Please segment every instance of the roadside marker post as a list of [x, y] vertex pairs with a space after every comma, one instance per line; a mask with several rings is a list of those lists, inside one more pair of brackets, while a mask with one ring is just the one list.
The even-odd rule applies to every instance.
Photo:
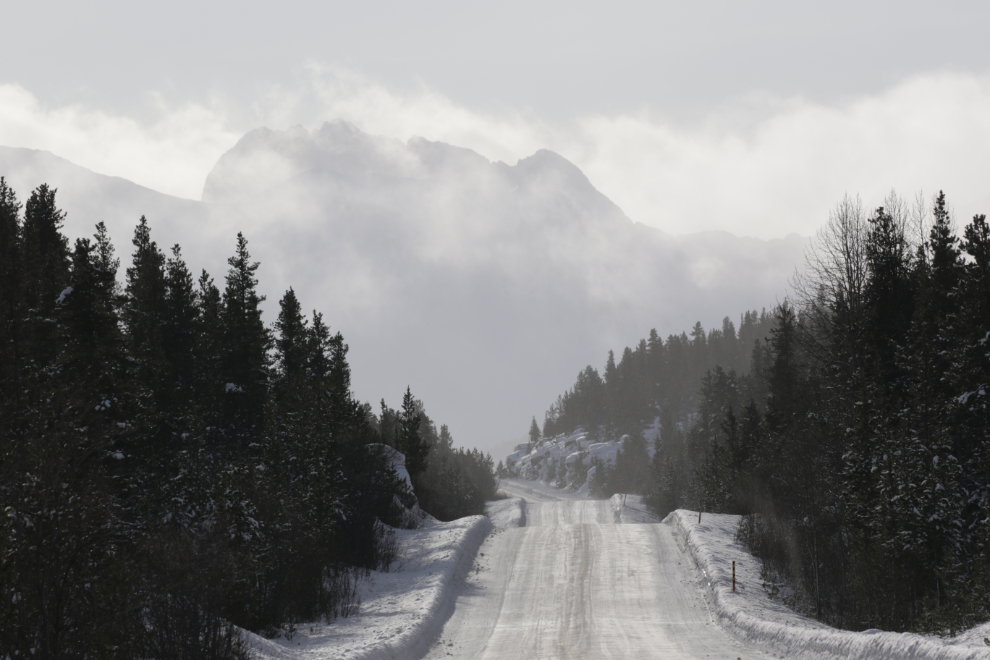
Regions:
[[732, 591], [735, 592], [736, 590], [736, 572], [735, 561], [733, 561], [732, 564]]

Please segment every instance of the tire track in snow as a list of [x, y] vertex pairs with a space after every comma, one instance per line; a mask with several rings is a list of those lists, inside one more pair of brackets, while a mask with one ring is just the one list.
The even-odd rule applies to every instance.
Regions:
[[[552, 660], [595, 658], [747, 658], [768, 657], [756, 648], [739, 643], [716, 626], [702, 595], [691, 559], [678, 547], [667, 524], [615, 524], [611, 505], [605, 501], [552, 501], [551, 495], [533, 492], [547, 501], [527, 503], [527, 527], [501, 531], [491, 536], [480, 549], [485, 559], [471, 578], [439, 640], [425, 657], [431, 660], [447, 658], [486, 660], [537, 658]], [[510, 494], [523, 494], [509, 486]]]

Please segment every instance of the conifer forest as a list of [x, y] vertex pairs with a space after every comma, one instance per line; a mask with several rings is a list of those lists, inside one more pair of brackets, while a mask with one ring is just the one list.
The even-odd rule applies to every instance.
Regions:
[[[810, 616], [840, 628], [950, 633], [990, 619], [990, 324], [990, 227], [982, 214], [958, 227], [943, 193], [930, 202], [908, 203], [892, 193], [882, 206], [867, 212], [857, 198], [844, 198], [809, 247], [805, 270], [792, 281], [791, 294], [768, 312], [745, 312], [737, 329], [728, 317], [720, 328], [660, 338], [655, 332], [616, 359], [610, 351], [603, 375], [589, 365], [547, 411], [542, 428], [533, 420], [531, 439], [549, 438], [581, 428], [602, 441], [625, 438], [613, 465], [599, 464], [589, 485], [591, 494], [606, 498], [617, 492], [641, 494], [660, 517], [677, 508], [743, 515], [737, 538], [761, 561], [764, 586]], [[652, 461], [643, 432], [657, 434]]]
[[[247, 239], [238, 233], [223, 281], [189, 270], [179, 246], [159, 248], [145, 217], [134, 228], [131, 265], [124, 271], [102, 222], [91, 237], [67, 238], [54, 189], [42, 184], [24, 201], [0, 178], [0, 629], [0, 658], [246, 658], [236, 626], [264, 634], [291, 631], [296, 623], [349, 615], [358, 605], [354, 586], [364, 571], [389, 569], [399, 552], [393, 528], [414, 525], [417, 506], [443, 521], [484, 512], [484, 502], [495, 498], [497, 483], [490, 455], [456, 448], [446, 425], [438, 429], [409, 388], [396, 409], [359, 402], [353, 395], [345, 340], [319, 312], [308, 313], [291, 288], [280, 299], [277, 319], [266, 325]], [[402, 452], [416, 496], [397, 473], [389, 446]]]

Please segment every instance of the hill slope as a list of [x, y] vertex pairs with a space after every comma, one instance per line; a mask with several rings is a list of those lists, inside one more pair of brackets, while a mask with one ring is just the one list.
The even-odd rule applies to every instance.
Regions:
[[374, 402], [383, 395], [394, 404], [408, 383], [439, 421], [448, 422], [458, 443], [491, 449], [525, 432], [531, 415], [540, 413], [586, 363], [602, 364], [606, 351], [635, 341], [654, 326], [662, 335], [687, 330], [698, 319], [708, 328], [747, 309], [769, 306], [782, 296], [787, 279], [801, 261], [804, 239], [795, 235], [768, 242], [716, 232], [673, 236], [632, 221], [565, 158], [545, 150], [511, 165], [490, 161], [470, 150], [414, 137], [405, 142], [366, 135], [346, 122], [334, 121], [316, 130], [252, 131], [219, 160], [205, 182], [202, 203], [170, 197], [117, 178], [98, 175], [45, 152], [0, 147], [0, 169], [23, 198], [42, 180], [58, 187], [60, 203], [69, 213], [65, 232], [74, 236], [89, 234], [95, 221], [105, 220], [125, 262], [132, 230], [140, 214], [148, 215], [158, 244], [181, 243], [189, 265], [222, 279], [237, 230], [246, 232], [266, 290], [269, 322], [286, 287], [293, 286], [306, 308], [318, 308], [350, 344], [357, 396]]

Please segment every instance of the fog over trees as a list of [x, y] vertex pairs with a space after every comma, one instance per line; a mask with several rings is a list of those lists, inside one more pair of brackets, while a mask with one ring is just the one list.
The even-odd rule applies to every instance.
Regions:
[[[58, 189], [70, 235], [86, 235], [101, 220], [117, 245], [129, 240], [136, 219], [146, 216], [162, 246], [181, 243], [186, 262], [214, 273], [225, 272], [229, 241], [240, 230], [251, 240], [251, 251], [261, 263], [259, 289], [266, 318], [279, 315], [278, 300], [290, 286], [304, 304], [321, 310], [348, 339], [355, 391], [362, 400], [376, 402], [385, 392], [403, 392], [408, 384], [464, 445], [491, 451], [515, 440], [540, 404], [567, 386], [575, 364], [585, 364], [615, 344], [632, 342], [645, 328], [656, 327], [662, 336], [680, 331], [696, 320], [715, 325], [729, 311], [767, 307], [784, 295], [787, 279], [801, 261], [806, 238], [794, 234], [766, 241], [718, 232], [697, 233], [686, 223], [675, 236], [633, 221], [578, 168], [557, 154], [543, 149], [515, 163], [493, 162], [469, 149], [416, 137], [403, 141], [371, 135], [344, 121], [330, 121], [314, 129], [253, 130], [218, 160], [204, 183], [201, 201], [173, 198], [119, 179], [96, 174], [46, 152], [0, 147], [0, 170], [16, 190], [28, 191], [45, 182]], [[489, 414], [492, 400], [499, 400], [500, 414]], [[120, 255], [126, 268], [130, 251]]]
[[[117, 279], [120, 263], [103, 222], [91, 238], [68, 239], [54, 189], [42, 184], [23, 203], [0, 177], [0, 540], [0, 654], [13, 658], [211, 658], [246, 657], [234, 625], [270, 635], [302, 621], [329, 620], [356, 610], [355, 580], [368, 569], [388, 570], [398, 551], [392, 528], [417, 524], [419, 507], [445, 520], [480, 513], [497, 488], [490, 455], [455, 448], [445, 425], [438, 431], [408, 387], [397, 412], [382, 402], [379, 413], [353, 396], [347, 345], [316, 310], [308, 316], [292, 288], [284, 292], [274, 324], [264, 322], [255, 263], [244, 235], [238, 233], [223, 282], [191, 272], [178, 245], [163, 251], [154, 240], [150, 223], [142, 217], [133, 232], [131, 260], [121, 283]], [[398, 473], [391, 447], [403, 453], [416, 497]]]
[[[199, 202], [178, 200], [77, 169], [43, 154], [0, 149], [0, 162], [30, 163], [68, 178], [80, 216], [95, 219], [103, 199], [117, 230], [127, 215], [131, 249], [118, 253], [107, 221], [76, 232], [55, 185], [32, 185], [25, 201], [0, 177], [0, 643], [11, 657], [246, 657], [237, 627], [267, 635], [292, 634], [296, 624], [354, 614], [360, 576], [392, 568], [400, 552], [395, 529], [478, 514], [498, 495], [499, 476], [529, 476], [476, 447], [499, 433], [538, 443], [583, 429], [595, 440], [622, 444], [612, 462], [580, 451], [541, 468], [540, 479], [601, 497], [633, 492], [661, 517], [678, 508], [741, 515], [738, 539], [759, 559], [767, 592], [823, 622], [845, 628], [948, 633], [990, 618], [990, 455], [987, 451], [990, 317], [990, 228], [981, 214], [959, 226], [944, 195], [909, 203], [894, 194], [870, 211], [848, 196], [837, 205], [795, 274], [788, 261], [804, 239], [765, 242], [709, 233], [676, 239], [632, 222], [569, 162], [546, 150], [510, 166], [440, 142], [385, 140], [336, 121], [316, 131], [253, 131], [218, 163]], [[658, 330], [582, 370], [539, 419], [527, 411], [562, 366], [655, 317]], [[273, 256], [278, 295], [268, 301], [255, 246]], [[477, 434], [465, 440], [438, 410], [457, 409]], [[358, 395], [356, 383], [365, 369], [377, 372], [364, 383], [389, 384], [371, 396]], [[222, 279], [188, 264], [219, 266], [209, 255], [223, 244]], [[161, 233], [154, 216], [130, 213], [146, 203], [163, 218]], [[792, 275], [789, 296], [777, 298], [783, 270]], [[352, 342], [365, 347], [362, 366], [353, 364]], [[360, 330], [345, 340], [338, 317]], [[187, 252], [171, 239], [183, 233], [193, 240]]]
[[[706, 332], [698, 323], [691, 332], [662, 339], [655, 332], [616, 359], [610, 351], [603, 374], [588, 366], [547, 411], [541, 434], [546, 438], [582, 427], [602, 442], [626, 436], [613, 465], [598, 464], [590, 490], [603, 498], [618, 492], [640, 493], [660, 516], [680, 508], [744, 515], [737, 537], [762, 561], [765, 586], [797, 608], [827, 623], [845, 628], [952, 632], [990, 618], [990, 456], [988, 452], [990, 368], [990, 228], [983, 214], [958, 227], [942, 192], [930, 204], [920, 198], [911, 205], [893, 193], [876, 209], [866, 210], [858, 199], [843, 198], [813, 242], [805, 271], [794, 282], [794, 296], [767, 312], [743, 314], [738, 331], [727, 317], [720, 328]], [[659, 431], [651, 462], [643, 434]]]

